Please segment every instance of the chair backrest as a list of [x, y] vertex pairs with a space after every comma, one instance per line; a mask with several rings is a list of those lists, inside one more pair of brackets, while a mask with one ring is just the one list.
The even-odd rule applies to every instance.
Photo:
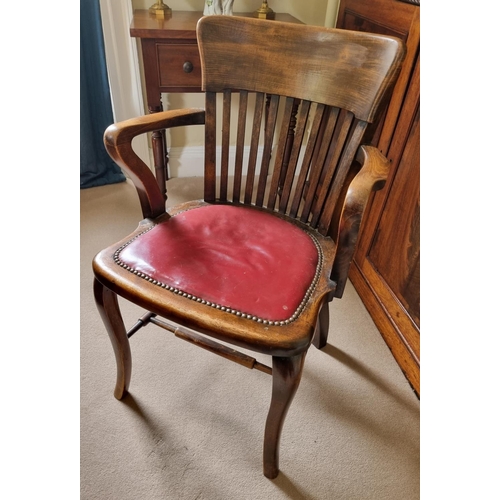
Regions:
[[[327, 234], [334, 211], [367, 126], [376, 119], [396, 81], [405, 50], [401, 41], [392, 37], [335, 29], [232, 16], [205, 16], [198, 22], [197, 33], [202, 69], [202, 88], [206, 92], [205, 143], [205, 200], [251, 204], [277, 211], [309, 224], [323, 234]], [[219, 127], [221, 148], [217, 155]], [[233, 182], [230, 197], [228, 187], [230, 178]], [[246, 130], [247, 119], [252, 123], [251, 130]], [[235, 138], [230, 137], [231, 130], [236, 130]]]

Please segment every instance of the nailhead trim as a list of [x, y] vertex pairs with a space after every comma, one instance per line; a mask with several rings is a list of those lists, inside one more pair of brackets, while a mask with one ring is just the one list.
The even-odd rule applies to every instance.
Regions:
[[300, 304], [291, 317], [285, 320], [277, 321], [262, 318], [218, 304], [211, 302], [159, 281], [129, 266], [120, 260], [120, 254], [122, 250], [134, 241], [157, 226], [155, 224], [146, 230], [140, 233], [120, 247], [114, 253], [114, 262], [119, 266], [145, 280], [164, 289], [186, 298], [222, 311], [266, 325], [281, 326], [288, 325], [297, 319], [305, 307], [318, 282], [323, 264], [323, 254], [320, 245], [315, 236], [300, 228], [303, 231], [309, 236], [315, 245], [318, 253], [318, 261], [314, 277]]

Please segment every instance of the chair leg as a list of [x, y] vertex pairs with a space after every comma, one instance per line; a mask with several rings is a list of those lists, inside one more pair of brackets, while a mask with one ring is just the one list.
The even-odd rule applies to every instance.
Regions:
[[126, 394], [130, 383], [132, 366], [130, 346], [118, 303], [117, 295], [106, 287], [101, 284], [97, 279], [94, 279], [94, 295], [96, 304], [111, 341], [115, 355], [117, 367], [117, 378], [114, 393], [115, 398], [122, 399]]
[[313, 338], [313, 344], [316, 348], [321, 349], [326, 346], [328, 338], [329, 326], [329, 302], [326, 302], [322, 307], [319, 314], [318, 321], [315, 334]]
[[272, 374], [273, 382], [271, 403], [266, 423], [264, 441], [264, 474], [267, 478], [272, 479], [276, 478], [279, 472], [279, 449], [281, 433], [287, 412], [299, 385], [305, 360], [306, 352], [292, 357], [273, 357], [273, 367]]

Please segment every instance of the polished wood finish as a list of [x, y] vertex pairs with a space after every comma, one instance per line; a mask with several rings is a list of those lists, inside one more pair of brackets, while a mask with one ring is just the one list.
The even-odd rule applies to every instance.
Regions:
[[[172, 330], [182, 338], [244, 365], [253, 365], [253, 358], [217, 345], [219, 341], [272, 356], [273, 389], [264, 438], [264, 475], [272, 479], [279, 473], [279, 443], [285, 417], [299, 384], [306, 353], [311, 344], [321, 347], [327, 343], [329, 301], [342, 294], [362, 217], [371, 191], [383, 187], [390, 163], [375, 147], [362, 145], [364, 132], [392, 91], [405, 53], [404, 45], [397, 39], [290, 23], [224, 16], [208, 16], [200, 21], [197, 28], [202, 66], [202, 80], [206, 96], [206, 110], [195, 109], [164, 111], [112, 125], [105, 132], [105, 145], [110, 155], [128, 174], [137, 188], [144, 218], [133, 233], [98, 254], [93, 261], [96, 301], [111, 339], [119, 366], [116, 397], [122, 398], [128, 387], [131, 365], [128, 352], [128, 339], [117, 309], [116, 294], [149, 311], [132, 329], [133, 333], [148, 321], [164, 327], [163, 318], [180, 327]], [[175, 224], [175, 217], [187, 211], [211, 207], [221, 211], [230, 205], [289, 222], [297, 233], [310, 235], [313, 252], [318, 261], [314, 278], [305, 297], [302, 289], [299, 294], [302, 300], [299, 310], [287, 321], [263, 321], [246, 314], [236, 315], [201, 299], [168, 287], [152, 278], [122, 266], [117, 257], [122, 248], [159, 224]], [[185, 125], [205, 125], [205, 180], [204, 199], [185, 203], [166, 212], [162, 194], [153, 174], [132, 150], [133, 137], [159, 129]], [[233, 119], [238, 132], [234, 161], [229, 156], [229, 136]], [[217, 133], [222, 130], [221, 154], [217, 155]], [[282, 240], [283, 247], [296, 248], [296, 240]], [[161, 263], [167, 263], [169, 255], [161, 255]], [[245, 130], [247, 119], [252, 123], [250, 131]], [[163, 251], [162, 245], [148, 251]]]
[[271, 403], [266, 422], [264, 440], [263, 463], [264, 475], [269, 478], [275, 478], [279, 472], [279, 447], [284, 421], [299, 385], [303, 369], [306, 353], [306, 351], [298, 355], [290, 357], [273, 357], [273, 366], [272, 370], [273, 376], [272, 394]]
[[126, 394], [128, 390], [131, 378], [132, 368], [132, 362], [130, 346], [127, 334], [118, 303], [117, 295], [101, 284], [100, 280], [94, 279], [94, 294], [96, 305], [107, 331], [114, 351], [117, 368], [117, 376], [114, 394], [115, 398], [122, 399]]
[[272, 368], [259, 362], [254, 358], [233, 349], [187, 329], [173, 324], [161, 319], [157, 318], [155, 314], [148, 312], [141, 318], [127, 334], [128, 338], [139, 329], [145, 326], [150, 322], [164, 329], [173, 333], [176, 337], [186, 341], [197, 346], [205, 349], [226, 359], [251, 369], [255, 369], [271, 375], [272, 373]]
[[372, 142], [392, 162], [386, 189], [374, 195], [359, 237], [359, 243], [350, 272], [350, 278], [396, 359], [416, 393], [420, 395], [420, 291], [419, 268], [420, 264], [419, 211], [419, 154], [420, 138], [419, 134], [420, 116], [419, 43], [420, 37], [419, 6], [393, 0], [341, 0], [339, 10], [337, 27], [353, 30], [387, 34], [401, 38], [407, 44], [407, 55], [385, 116], [374, 133]]
[[140, 120], [133, 119], [122, 122], [120, 127], [111, 124], [106, 133], [108, 137], [114, 134], [113, 143], [107, 145], [108, 152], [119, 165], [127, 165], [126, 169], [138, 192], [144, 217], [154, 218], [164, 213], [165, 207], [164, 193], [147, 165], [134, 153], [131, 142], [132, 138], [143, 133], [158, 131], [170, 128], [204, 123], [205, 113], [202, 109], [184, 109], [170, 112], [145, 116]]
[[[338, 242], [339, 246], [332, 275], [337, 283], [335, 296], [341, 298], [346, 284], [346, 282], [349, 268], [351, 264], [356, 246], [357, 240], [351, 241], [351, 238], [357, 238], [361, 224], [361, 217], [368, 203], [372, 190], [368, 186], [382, 187], [385, 183], [387, 175], [390, 165], [388, 160], [378, 151], [369, 158], [367, 148], [363, 145], [359, 151], [358, 161], [362, 164], [372, 161], [373, 165], [370, 171], [371, 180], [368, 185], [361, 174], [354, 178], [346, 195], [339, 233]], [[380, 186], [376, 185], [380, 182]]]
[[[203, 15], [200, 11], [173, 11], [171, 17], [159, 18], [154, 17], [146, 10], [135, 10], [130, 28], [130, 35], [140, 40], [142, 53], [147, 104], [150, 114], [163, 110], [161, 93], [185, 92], [201, 92], [201, 64], [197, 45], [196, 24]], [[164, 130], [159, 130], [152, 133], [152, 145], [156, 178], [163, 196], [167, 197], [165, 183], [168, 178], [168, 150]], [[276, 21], [295, 23], [301, 22], [287, 13], [277, 13]], [[251, 17], [253, 13], [234, 13], [240, 17]]]

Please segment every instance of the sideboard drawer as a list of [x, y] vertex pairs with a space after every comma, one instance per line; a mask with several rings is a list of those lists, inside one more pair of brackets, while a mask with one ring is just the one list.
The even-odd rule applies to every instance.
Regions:
[[158, 43], [157, 46], [158, 71], [159, 85], [161, 89], [183, 89], [180, 91], [199, 91], [201, 87], [201, 72], [199, 51], [197, 44], [193, 43], [163, 43]]

